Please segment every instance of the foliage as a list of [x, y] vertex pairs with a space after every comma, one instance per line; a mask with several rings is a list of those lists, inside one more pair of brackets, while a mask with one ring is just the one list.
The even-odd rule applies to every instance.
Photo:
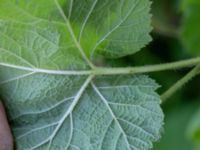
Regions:
[[[15, 140], [17, 150], [129, 150], [145, 150], [153, 148], [153, 143], [159, 140], [163, 136], [160, 142], [156, 143], [155, 150], [174, 149], [181, 148], [178, 144], [184, 142], [184, 148], [195, 148], [199, 150], [199, 113], [197, 113], [192, 121], [187, 121], [199, 106], [197, 102], [188, 103], [188, 107], [181, 101], [190, 99], [199, 100], [200, 96], [196, 90], [192, 90], [199, 82], [190, 82], [189, 86], [182, 87], [200, 73], [200, 58], [195, 56], [199, 55], [200, 42], [199, 25], [200, 4], [198, 0], [184, 0], [180, 1], [154, 0], [152, 6], [150, 0], [52, 0], [0, 0], [0, 95], [5, 104]], [[157, 72], [188, 67], [194, 67], [193, 69], [176, 72], [169, 72], [159, 73]], [[166, 126], [164, 126], [164, 115], [160, 104], [164, 104], [163, 109], [166, 116]], [[150, 35], [151, 29], [154, 41], [147, 46], [152, 39]], [[170, 146], [165, 144], [173, 140], [174, 145]], [[182, 61], [160, 64], [160, 62], [170, 62], [180, 60]], [[168, 98], [174, 100], [164, 103]], [[182, 60], [191, 56], [195, 57], [186, 60]], [[147, 72], [151, 77], [142, 74]], [[176, 142], [177, 136], [182, 137]], [[159, 86], [154, 79], [159, 80]], [[150, 12], [152, 7], [153, 18]], [[155, 63], [157, 65], [146, 65]], [[171, 97], [174, 92], [176, 96]], [[178, 91], [181, 87], [183, 91]]]
[[182, 31], [182, 39], [183, 43], [189, 52], [187, 53], [190, 53], [195, 56], [200, 54], [199, 48], [200, 50], [200, 41], [199, 43], [200, 36], [199, 31], [200, 33], [200, 21], [199, 23], [200, 17], [200, 12], [199, 14], [200, 6], [200, 1], [198, 0], [185, 0], [183, 3], [182, 9], [184, 12], [183, 22]]

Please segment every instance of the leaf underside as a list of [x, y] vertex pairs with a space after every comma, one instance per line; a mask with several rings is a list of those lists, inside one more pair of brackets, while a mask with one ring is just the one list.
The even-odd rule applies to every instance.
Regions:
[[163, 115], [160, 105], [160, 97], [155, 91], [158, 87], [155, 81], [143, 75], [94, 76], [85, 72], [91, 69], [91, 60], [100, 55], [107, 57], [119, 57], [135, 53], [147, 44], [151, 39], [149, 35], [150, 28], [150, 4], [149, 0], [91, 0], [84, 1], [76, 0], [42, 0], [38, 1], [34, 0], [0, 0], [0, 94], [4, 101], [8, 111], [10, 121], [15, 138], [17, 150], [143, 150], [152, 149], [152, 141], [157, 141], [160, 137], [160, 132], [163, 122]]

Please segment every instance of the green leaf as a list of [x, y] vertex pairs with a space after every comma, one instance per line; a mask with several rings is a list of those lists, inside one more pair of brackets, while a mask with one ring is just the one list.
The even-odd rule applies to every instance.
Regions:
[[[39, 2], [35, 0], [31, 0], [27, 2], [27, 0], [22, 0], [18, 1], [14, 0], [1, 0], [1, 5], [0, 16], [3, 21], [8, 20], [21, 24], [25, 22], [29, 22], [29, 25], [39, 27], [46, 22], [47, 26], [53, 26], [52, 25], [56, 26], [54, 30], [58, 31], [58, 26], [62, 26], [66, 28], [64, 32], [63, 30], [65, 36], [70, 37], [74, 36], [81, 45], [87, 54], [88, 57], [92, 57], [96, 54], [102, 54], [108, 57], [119, 57], [134, 53], [138, 51], [152, 40], [149, 34], [151, 30], [150, 21], [151, 16], [149, 13], [151, 4], [149, 0], [121, 0], [117, 1], [105, 0], [89, 0], [85, 1], [75, 0], [59, 0], [60, 6], [55, 6], [54, 0], [42, 0]], [[73, 29], [75, 35], [69, 35]], [[61, 7], [59, 10], [59, 12], [57, 7]], [[65, 22], [67, 22], [67, 27]], [[68, 32], [68, 35], [65, 34]]]
[[143, 150], [152, 148], [152, 141], [157, 141], [160, 137], [160, 130], [162, 125], [163, 117], [162, 112], [159, 106], [160, 98], [154, 91], [157, 87], [156, 83], [145, 76], [139, 76], [99, 77], [91, 81], [90, 76], [86, 81], [86, 77], [51, 75], [46, 75], [39, 73], [35, 73], [34, 75], [16, 80], [13, 80], [6, 84], [1, 85], [2, 95], [6, 101], [17, 145], [17, 149], [21, 150], [26, 149], [77, 149], [90, 150], [88, 149], [107, 150], [123, 149], [132, 150], [136, 149]]
[[200, 1], [198, 0], [184, 0], [183, 3], [182, 9], [184, 14], [182, 23], [181, 36], [183, 45], [184, 45], [189, 53], [193, 55], [199, 55], [200, 53], [200, 33], [199, 35], [200, 30], [199, 25], [200, 27]]
[[192, 119], [188, 128], [188, 132], [187, 133], [191, 140], [192, 139], [194, 142], [199, 143], [200, 141], [200, 118], [199, 120], [200, 116], [200, 111], [198, 111], [194, 116]]
[[[105, 51], [110, 56], [114, 56], [118, 57], [132, 53], [138, 50], [149, 40], [148, 32], [145, 27], [149, 29], [148, 20], [149, 0], [113, 1], [97, 1], [93, 0], [89, 1], [69, 1], [25, 0], [18, 1], [14, 0], [0, 0], [0, 91], [0, 95], [5, 102], [16, 143], [17, 150], [56, 150], [119, 150], [144, 150], [152, 148], [152, 142], [157, 141], [160, 137], [160, 133], [163, 123], [163, 115], [160, 105], [160, 97], [155, 91], [159, 86], [151, 79], [143, 75], [128, 75], [102, 76], [103, 72], [98, 72], [88, 57], [94, 52], [89, 48], [96, 46], [97, 41], [102, 38], [104, 34], [109, 33], [108, 37], [104, 38], [103, 43], [95, 48], [95, 52]], [[147, 23], [141, 25], [137, 24], [147, 19]], [[139, 41], [131, 49], [134, 40]], [[82, 23], [86, 21], [84, 29], [82, 31]], [[116, 25], [118, 25], [115, 31], [111, 32]], [[114, 51], [114, 46], [120, 48]], [[81, 39], [79, 34], [81, 30], [82, 32]], [[90, 16], [87, 20], [84, 16]], [[139, 42], [141, 36], [143, 42]], [[130, 38], [128, 42], [126, 38]]]

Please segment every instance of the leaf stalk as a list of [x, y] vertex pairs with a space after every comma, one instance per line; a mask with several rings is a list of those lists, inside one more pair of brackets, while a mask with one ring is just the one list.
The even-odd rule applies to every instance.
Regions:
[[171, 87], [165, 92], [161, 95], [162, 103], [167, 102], [165, 101], [169, 98], [176, 92], [180, 89], [193, 78], [200, 73], [200, 64], [195, 67], [188, 73], [182, 78], [178, 81]]
[[179, 69], [187, 67], [191, 67], [196, 65], [200, 63], [200, 57], [196, 57], [198, 58], [194, 58], [186, 60], [185, 60], [169, 63], [154, 65], [150, 65], [138, 67], [133, 67], [115, 68], [97, 68], [94, 70], [94, 74], [97, 75], [108, 75], [125, 74], [131, 74], [146, 73], [162, 71], [177, 69]]
[[40, 68], [34, 68], [21, 66], [3, 63], [0, 63], [0, 66], [8, 67], [10, 68], [17, 69], [30, 72], [37, 73], [41, 73], [59, 75], [96, 75], [94, 76], [103, 75], [109, 75], [128, 74], [137, 74], [154, 72], [170, 70], [183, 68], [186, 67], [190, 67], [200, 64], [200, 57], [196, 57], [198, 58], [193, 58], [191, 59], [174, 62], [162, 64], [154, 65], [141, 66], [133, 67], [115, 68], [96, 67], [90, 70], [55, 70]]

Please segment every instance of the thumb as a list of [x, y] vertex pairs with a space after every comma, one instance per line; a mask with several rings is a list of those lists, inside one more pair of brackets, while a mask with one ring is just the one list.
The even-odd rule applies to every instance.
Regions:
[[5, 111], [2, 103], [0, 101], [0, 150], [13, 150], [13, 140], [10, 128], [7, 120]]

